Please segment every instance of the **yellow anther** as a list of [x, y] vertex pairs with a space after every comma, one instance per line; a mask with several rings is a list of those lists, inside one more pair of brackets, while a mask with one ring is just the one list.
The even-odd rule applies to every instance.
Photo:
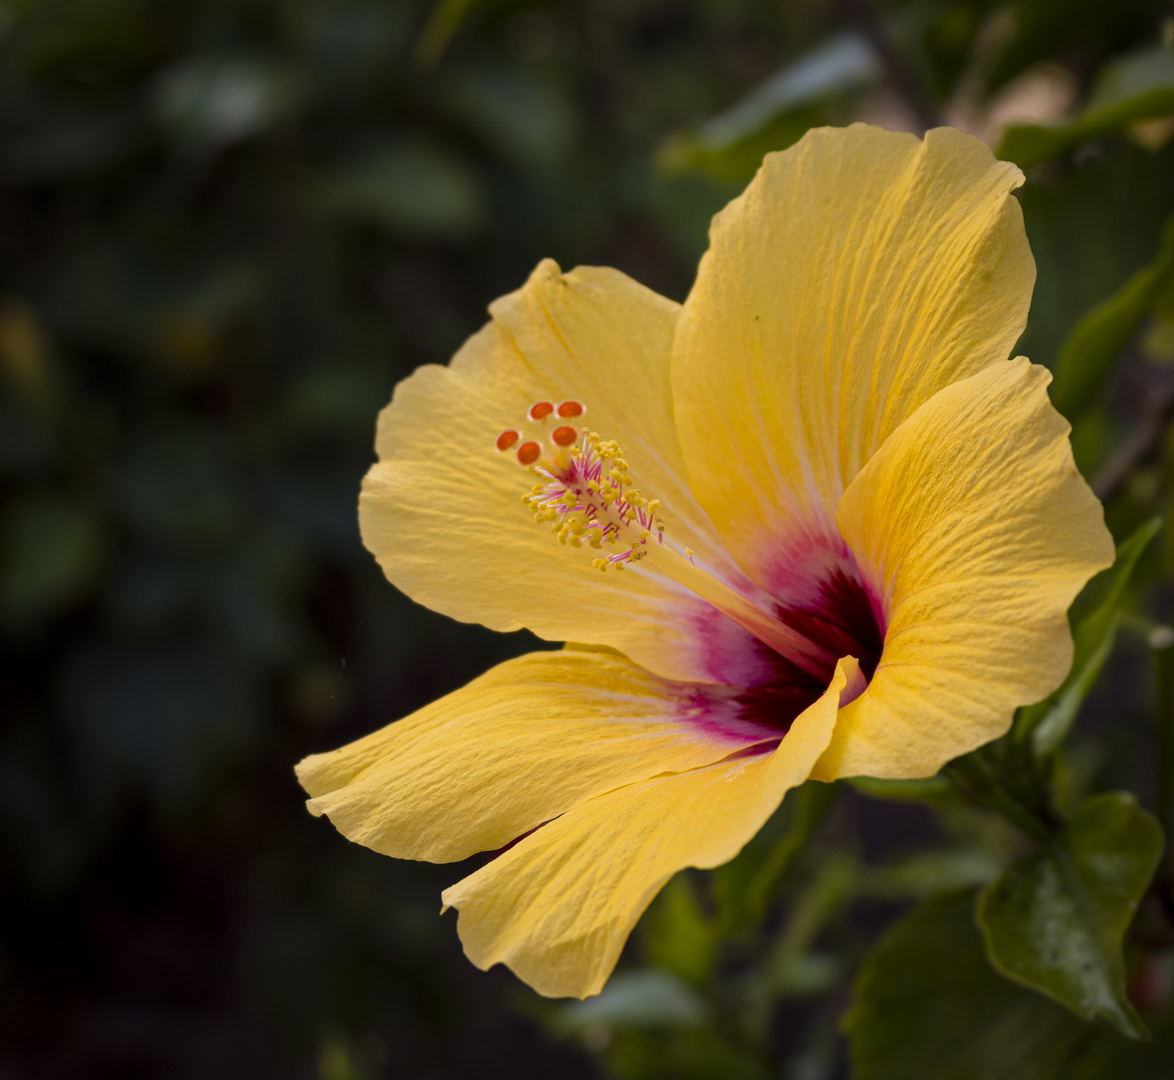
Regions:
[[536, 523], [549, 525], [560, 544], [600, 551], [605, 544], [618, 546], [619, 553], [612, 558], [593, 558], [592, 565], [601, 571], [639, 561], [653, 553], [648, 546], [654, 528], [660, 532], [664, 525], [653, 515], [660, 502], [650, 502], [642, 492], [632, 486], [631, 470], [618, 443], [584, 427], [581, 441], [574, 446], [561, 448], [529, 469], [539, 480], [521, 500], [534, 514]]

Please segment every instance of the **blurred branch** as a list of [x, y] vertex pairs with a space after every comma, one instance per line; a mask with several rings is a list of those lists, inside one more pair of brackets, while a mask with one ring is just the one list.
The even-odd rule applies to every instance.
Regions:
[[1091, 485], [1094, 492], [1103, 503], [1116, 493], [1134, 468], [1149, 457], [1157, 449], [1166, 422], [1174, 405], [1174, 384], [1158, 386], [1150, 385], [1143, 391], [1141, 415], [1130, 436], [1122, 443], [1092, 480]]
[[900, 96], [916, 118], [923, 131], [940, 124], [936, 108], [927, 94], [917, 73], [895, 47], [867, 0], [837, 0], [837, 6], [844, 21], [864, 37], [875, 52], [894, 91]]

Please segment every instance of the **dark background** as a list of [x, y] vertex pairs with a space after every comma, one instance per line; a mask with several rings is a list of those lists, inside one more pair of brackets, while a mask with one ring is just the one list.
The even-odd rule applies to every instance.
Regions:
[[[0, 1078], [596, 1076], [599, 1040], [560, 1035], [549, 1008], [503, 970], [482, 975], [461, 957], [453, 915], [438, 919], [439, 892], [465, 870], [394, 862], [352, 845], [304, 811], [293, 763], [392, 721], [535, 642], [453, 623], [414, 605], [386, 583], [358, 539], [355, 504], [379, 409], [415, 365], [447, 360], [497, 296], [519, 286], [537, 260], [613, 265], [678, 301], [687, 293], [710, 215], [741, 189], [764, 150], [787, 145], [811, 124], [862, 117], [915, 131], [942, 117], [992, 133], [991, 101], [1024, 72], [1043, 71], [1044, 91], [1076, 98], [1104, 57], [1162, 34], [1163, 3], [883, 4], [737, 0], [431, 3], [387, 0], [8, 0], [0, 10]], [[1048, 364], [1080, 315], [1154, 255], [1160, 221], [1174, 206], [1174, 148], [1116, 137], [1032, 178], [1022, 197], [1041, 277], [1024, 351]], [[849, 32], [892, 49], [875, 70], [770, 116], [714, 151], [697, 128], [829, 36]], [[1130, 422], [1128, 385], [1077, 446], [1091, 473]], [[878, 844], [918, 837], [930, 827], [915, 811], [887, 812]], [[1164, 497], [1157, 481], [1112, 512], [1130, 523]], [[886, 906], [857, 911], [855, 936], [866, 943], [892, 914]], [[802, 1007], [778, 1023], [806, 1023]]]

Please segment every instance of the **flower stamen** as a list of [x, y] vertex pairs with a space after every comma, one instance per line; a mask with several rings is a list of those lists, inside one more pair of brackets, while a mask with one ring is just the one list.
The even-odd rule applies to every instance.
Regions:
[[[528, 440], [517, 449], [516, 457], [538, 480], [521, 501], [534, 513], [536, 524], [549, 524], [560, 544], [578, 548], [585, 545], [595, 550], [614, 549], [593, 559], [593, 566], [602, 571], [625, 569], [628, 565], [645, 561], [706, 601], [804, 670], [822, 680], [834, 666], [838, 658], [760, 607], [696, 564], [695, 552], [685, 547], [683, 556], [665, 541], [665, 526], [658, 499], [647, 499], [634, 485], [620, 446], [585, 427], [578, 431], [566, 424], [549, 433], [550, 453], [543, 458], [540, 443]], [[556, 410], [548, 401], [530, 406], [529, 419], [543, 421]], [[570, 401], [558, 405], [558, 415], [581, 415], [584, 409], [578, 402]]]

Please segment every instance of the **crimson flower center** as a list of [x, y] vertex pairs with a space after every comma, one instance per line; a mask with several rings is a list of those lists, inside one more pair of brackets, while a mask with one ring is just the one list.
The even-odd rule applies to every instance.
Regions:
[[[883, 649], [884, 633], [867, 591], [853, 572], [838, 570], [821, 582], [817, 600], [804, 607], [778, 606], [778, 615], [787, 623], [835, 657], [855, 656], [866, 680], [872, 680]], [[785, 732], [796, 717], [819, 698], [829, 684], [834, 673], [834, 662], [817, 674], [805, 670], [777, 652], [754, 643], [769, 672], [764, 682], [739, 694], [743, 717]]]
[[560, 543], [577, 549], [587, 545], [601, 554], [592, 563], [602, 572], [642, 563], [650, 572], [661, 571], [753, 634], [746, 647], [757, 651], [765, 677], [739, 695], [744, 717], [782, 731], [828, 688], [840, 657], [855, 656], [866, 680], [873, 676], [883, 647], [883, 633], [874, 607], [846, 551], [842, 568], [829, 574], [822, 564], [817, 588], [804, 591], [816, 599], [802, 606], [790, 606], [745, 596], [695, 562], [691, 549], [676, 550], [666, 539], [659, 499], [649, 499], [634, 486], [620, 446], [584, 428], [577, 430], [565, 421], [582, 417], [585, 407], [571, 399], [558, 405], [543, 401], [530, 406], [525, 420], [542, 428], [540, 437], [528, 440], [520, 429], [506, 429], [496, 439], [495, 450], [509, 453], [538, 481], [521, 501], [533, 512], [537, 524], [549, 525]]

